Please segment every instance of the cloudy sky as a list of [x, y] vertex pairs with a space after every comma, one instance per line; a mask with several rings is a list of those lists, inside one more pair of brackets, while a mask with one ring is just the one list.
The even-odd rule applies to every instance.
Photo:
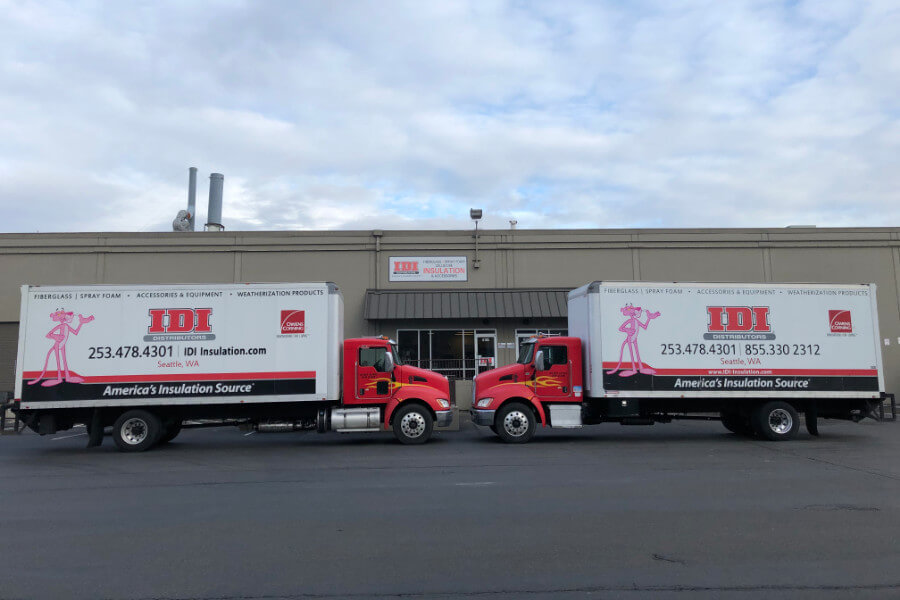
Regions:
[[205, 223], [209, 172], [225, 173], [224, 223], [229, 230], [469, 228], [468, 208], [484, 208], [487, 228], [506, 228], [514, 218], [521, 228], [642, 227], [873, 226], [900, 225], [900, 3], [894, 1], [552, 1], [181, 1], [71, 2], [0, 0], [0, 231], [169, 231], [174, 214], [186, 205], [188, 166], [199, 167], [198, 223]]

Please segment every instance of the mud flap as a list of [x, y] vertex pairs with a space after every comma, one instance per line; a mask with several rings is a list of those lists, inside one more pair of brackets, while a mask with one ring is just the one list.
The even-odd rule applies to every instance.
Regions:
[[817, 416], [818, 418], [817, 404], [814, 400], [806, 407], [805, 414], [805, 422], [807, 430], [811, 436], [819, 436], [819, 432], [817, 426]]
[[94, 409], [90, 422], [87, 425], [88, 439], [86, 448], [101, 446], [104, 434], [100, 411], [99, 409]]

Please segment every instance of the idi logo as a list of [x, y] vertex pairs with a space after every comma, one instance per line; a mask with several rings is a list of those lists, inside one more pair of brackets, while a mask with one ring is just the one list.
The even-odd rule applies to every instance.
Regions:
[[281, 310], [281, 334], [300, 334], [305, 333], [305, 310]]
[[173, 334], [196, 333], [211, 333], [211, 308], [171, 308], [167, 309], [149, 309], [150, 323], [147, 334]]
[[769, 322], [769, 307], [751, 307], [730, 306], [726, 307], [707, 307], [708, 317], [709, 315], [708, 332], [746, 332], [750, 331], [765, 332], [772, 331]]
[[852, 333], [852, 329], [851, 314], [849, 310], [829, 310], [828, 313], [829, 318], [830, 330], [833, 333]]
[[747, 339], [775, 339], [770, 322], [770, 308], [766, 306], [707, 306], [708, 321], [707, 332], [703, 337], [707, 339]]
[[394, 266], [393, 270], [394, 274], [418, 274], [419, 272], [418, 261], [394, 261]]

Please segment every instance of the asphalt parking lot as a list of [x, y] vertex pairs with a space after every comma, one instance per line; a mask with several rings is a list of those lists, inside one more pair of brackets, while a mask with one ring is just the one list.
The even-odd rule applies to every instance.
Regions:
[[650, 427], [601, 426], [540, 432], [533, 443], [519, 447], [501, 444], [489, 432], [464, 423], [459, 432], [440, 432], [424, 447], [400, 446], [390, 434], [244, 434], [234, 428], [186, 431], [170, 445], [141, 454], [120, 454], [107, 437], [102, 447], [87, 450], [78, 429], [42, 438], [33, 434], [0, 437], [0, 557], [0, 598], [180, 599], [389, 598], [900, 598], [900, 424], [867, 422], [859, 424], [825, 422], [818, 440], [803, 433], [791, 443], [767, 443], [733, 436], [716, 422], [680, 422]]

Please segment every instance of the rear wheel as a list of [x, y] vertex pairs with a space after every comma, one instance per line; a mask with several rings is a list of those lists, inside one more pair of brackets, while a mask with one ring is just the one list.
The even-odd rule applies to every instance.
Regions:
[[521, 403], [513, 402], [502, 407], [497, 413], [494, 425], [498, 436], [506, 443], [526, 443], [532, 439], [536, 428], [535, 415], [531, 408]]
[[182, 420], [167, 421], [159, 441], [160, 444], [169, 442], [177, 437], [182, 429]]
[[112, 434], [115, 443], [120, 450], [126, 452], [139, 452], [147, 450], [157, 443], [162, 433], [162, 425], [160, 419], [148, 411], [142, 410], [131, 410], [122, 414], [116, 421], [113, 427]]
[[750, 423], [750, 419], [738, 413], [730, 412], [721, 412], [720, 415], [721, 421], [724, 427], [733, 433], [738, 435], [749, 436], [753, 434], [753, 430]]
[[755, 433], [770, 441], [779, 441], [791, 439], [796, 435], [799, 429], [799, 417], [794, 407], [783, 401], [773, 401], [757, 407], [752, 414], [751, 421]]
[[416, 404], [412, 404], [401, 408], [394, 417], [393, 424], [393, 430], [396, 438], [403, 444], [421, 444], [426, 442], [431, 436], [433, 429], [433, 420], [429, 411], [423, 406]]

